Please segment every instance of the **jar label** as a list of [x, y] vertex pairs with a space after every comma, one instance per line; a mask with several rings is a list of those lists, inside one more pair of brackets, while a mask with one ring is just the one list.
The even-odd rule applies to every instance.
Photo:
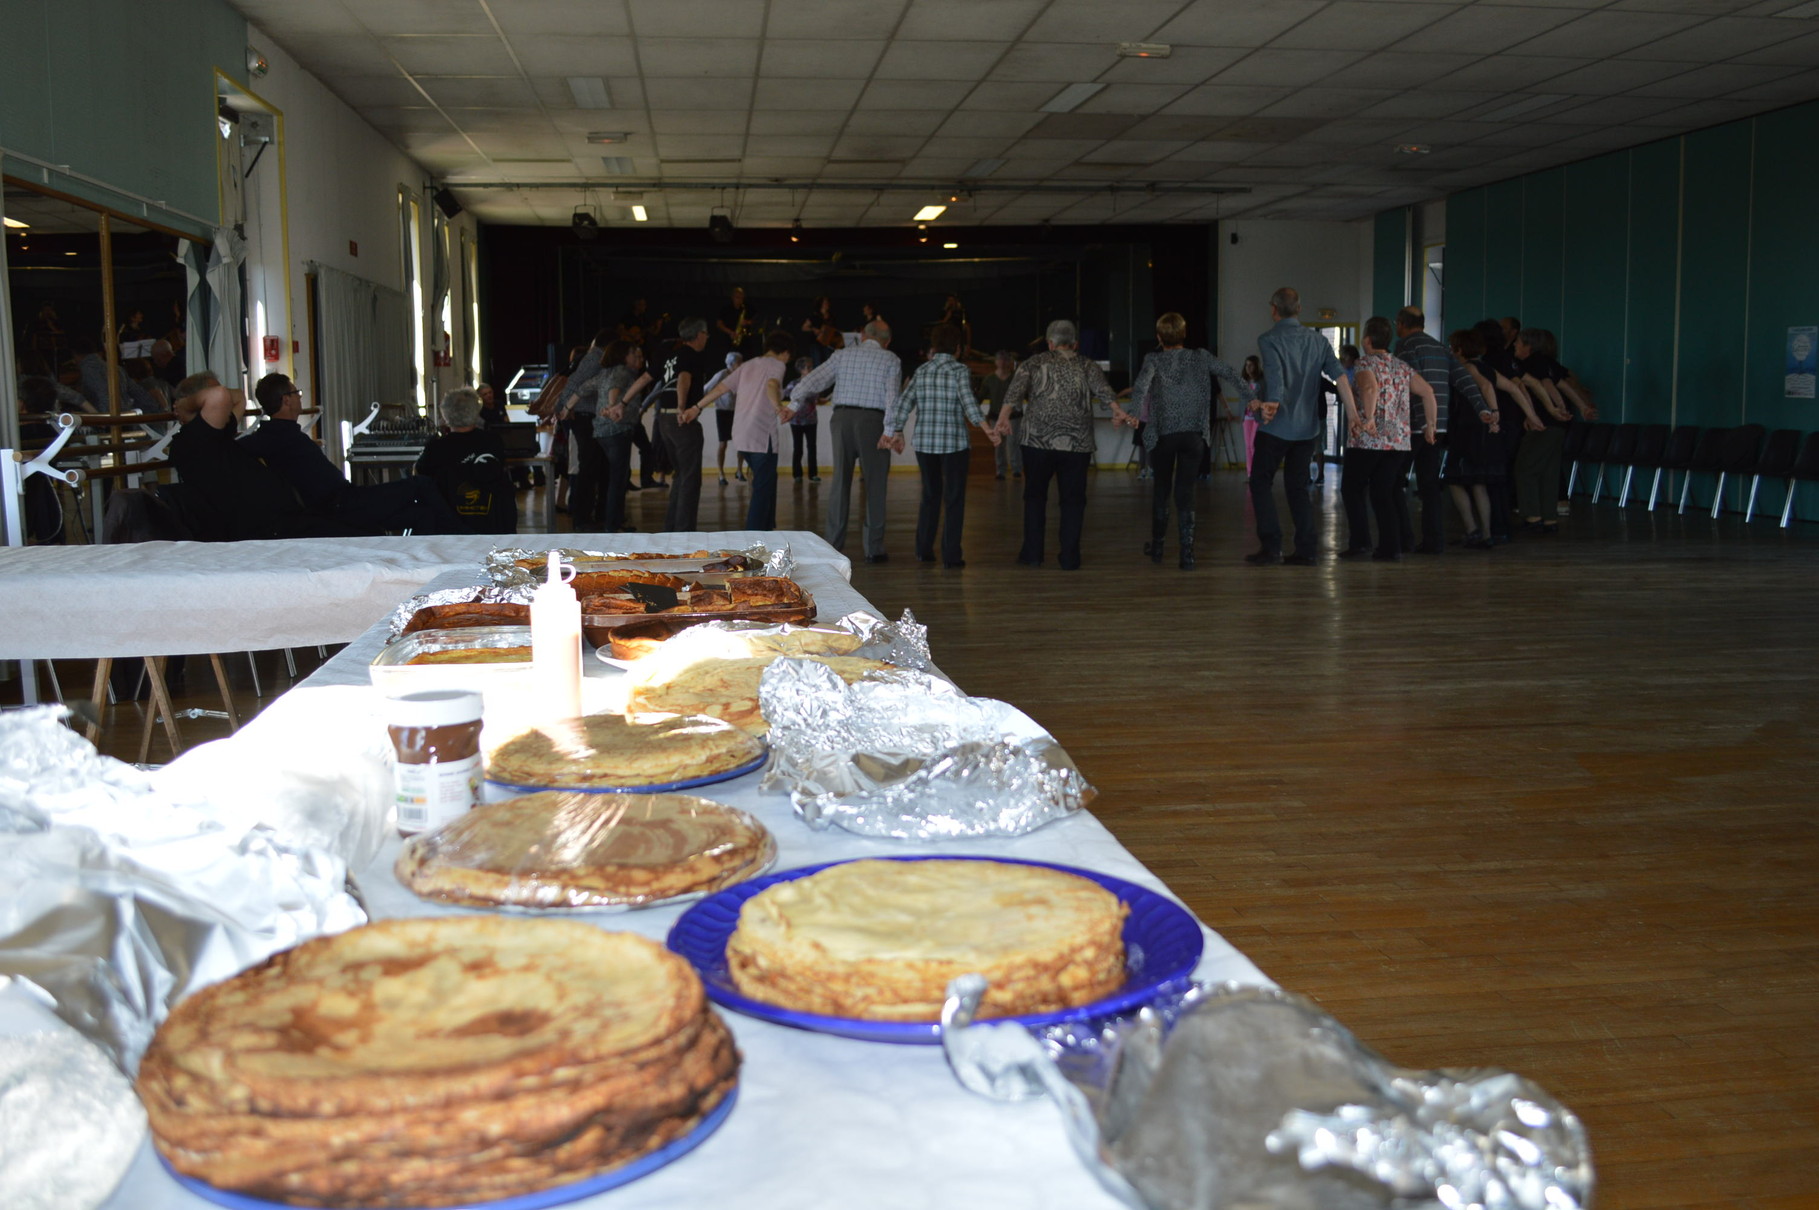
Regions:
[[482, 776], [482, 757], [476, 755], [428, 764], [398, 764], [394, 766], [397, 827], [400, 831], [417, 832], [436, 829], [465, 813], [478, 803]]

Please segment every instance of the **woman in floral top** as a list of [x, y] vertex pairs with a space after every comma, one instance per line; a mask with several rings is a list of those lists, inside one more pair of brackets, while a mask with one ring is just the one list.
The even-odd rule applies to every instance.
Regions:
[[1396, 336], [1388, 318], [1372, 317], [1363, 327], [1363, 354], [1355, 368], [1356, 405], [1347, 412], [1348, 441], [1344, 461], [1343, 499], [1348, 518], [1349, 544], [1339, 557], [1356, 558], [1371, 550], [1364, 501], [1367, 494], [1378, 525], [1378, 542], [1372, 558], [1382, 561], [1400, 561], [1404, 522], [1399, 513], [1404, 506], [1396, 484], [1405, 477], [1411, 453], [1410, 406], [1411, 392], [1424, 403], [1423, 440], [1432, 445], [1436, 441], [1437, 402], [1431, 387], [1404, 362], [1387, 352]]
[[1031, 566], [1040, 565], [1044, 557], [1047, 499], [1051, 479], [1057, 483], [1060, 507], [1059, 566], [1066, 571], [1079, 568], [1088, 471], [1096, 448], [1092, 405], [1095, 400], [1111, 405], [1116, 395], [1098, 364], [1077, 354], [1077, 329], [1071, 321], [1055, 320], [1046, 331], [1048, 351], [1034, 356], [1017, 368], [1006, 391], [997, 426], [1001, 435], [1010, 436], [1013, 412], [1021, 406], [1025, 411], [1020, 450], [1025, 471], [1023, 544], [1016, 561]]

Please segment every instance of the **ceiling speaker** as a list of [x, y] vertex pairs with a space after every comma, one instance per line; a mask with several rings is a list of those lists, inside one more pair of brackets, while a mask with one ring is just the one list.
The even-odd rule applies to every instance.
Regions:
[[437, 206], [447, 218], [452, 220], [462, 212], [462, 207], [452, 192], [446, 187], [441, 187], [436, 190], [432, 196], [434, 201]]
[[717, 243], [731, 243], [735, 230], [734, 225], [729, 216], [716, 213], [711, 216], [708, 224], [711, 236]]

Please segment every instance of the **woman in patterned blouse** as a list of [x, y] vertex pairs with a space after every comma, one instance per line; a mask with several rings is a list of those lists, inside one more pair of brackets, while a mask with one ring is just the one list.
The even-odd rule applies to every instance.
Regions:
[[1437, 401], [1430, 385], [1407, 364], [1388, 352], [1396, 336], [1389, 320], [1381, 316], [1368, 319], [1363, 330], [1364, 353], [1355, 366], [1356, 404], [1347, 411], [1348, 440], [1342, 490], [1350, 531], [1348, 547], [1339, 553], [1342, 558], [1357, 558], [1371, 549], [1363, 499], [1367, 492], [1378, 527], [1378, 543], [1372, 558], [1382, 561], [1400, 561], [1403, 523], [1398, 513], [1403, 506], [1397, 491], [1397, 478], [1405, 478], [1412, 448], [1410, 421], [1410, 392], [1423, 401], [1425, 423], [1422, 439], [1431, 445], [1436, 441]]
[[1077, 354], [1077, 330], [1071, 321], [1057, 319], [1046, 328], [1047, 351], [1030, 358], [1017, 368], [1007, 389], [997, 428], [1002, 435], [1010, 435], [1012, 411], [1024, 407], [1023, 430], [1020, 448], [1025, 471], [1023, 544], [1016, 561], [1035, 567], [1043, 561], [1049, 481], [1057, 483], [1060, 509], [1059, 566], [1068, 571], [1081, 566], [1080, 544], [1085, 510], [1087, 474], [1095, 451], [1093, 401], [1113, 404], [1116, 395], [1098, 364]]

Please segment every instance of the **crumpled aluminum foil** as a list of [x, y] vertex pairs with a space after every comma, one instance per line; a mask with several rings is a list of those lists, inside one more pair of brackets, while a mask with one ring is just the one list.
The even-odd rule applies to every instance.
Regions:
[[554, 549], [563, 562], [592, 561], [615, 561], [677, 574], [720, 571], [747, 571], [768, 576], [789, 577], [798, 566], [787, 543], [775, 549], [756, 543], [741, 550], [713, 550], [706, 557], [641, 551], [615, 552], [568, 548], [535, 549], [511, 547], [494, 549], [482, 558], [482, 571], [496, 586], [532, 588], [545, 577], [541, 572], [519, 565], [521, 560], [536, 560], [541, 565], [546, 562], [549, 551]]
[[873, 674], [851, 686], [830, 668], [812, 661], [784, 659], [766, 669], [759, 689], [773, 755], [760, 787], [788, 791], [798, 816], [813, 829], [836, 825], [861, 835], [911, 840], [1021, 835], [1075, 812], [1096, 794], [1060, 746], [1016, 708], [994, 700], [967, 696], [935, 674], [908, 670]]
[[51, 1028], [0, 1038], [0, 1157], [0, 1204], [11, 1210], [90, 1210], [106, 1201], [128, 1169], [146, 1133], [145, 1111], [127, 1079], [94, 1044], [49, 1020]]
[[[131, 1073], [169, 1007], [193, 989], [231, 975], [310, 936], [353, 928], [367, 917], [346, 889], [347, 863], [330, 851], [296, 842], [228, 807], [170, 799], [155, 780], [96, 752], [61, 724], [68, 711], [59, 706], [0, 713], [0, 831], [11, 833], [0, 857], [0, 975], [11, 975], [53, 1006], [57, 1016], [106, 1050], [123, 1071]], [[73, 757], [71, 773], [51, 775], [58, 761]]]
[[695, 651], [731, 655], [743, 649], [728, 645], [722, 653], [716, 646], [713, 635], [766, 636], [840, 633], [857, 637], [861, 644], [847, 654], [887, 662], [902, 668], [936, 674], [927, 639], [927, 627], [918, 623], [907, 608], [899, 621], [893, 623], [866, 611], [856, 611], [830, 622], [782, 623], [743, 619], [702, 621], [686, 628], [666, 644], [671, 652]]
[[437, 606], [480, 603], [495, 604], [529, 604], [535, 584], [528, 583], [508, 587], [496, 585], [473, 586], [439, 590], [418, 594], [400, 603], [386, 619], [388, 628], [387, 645], [402, 637], [406, 627], [418, 611]]
[[1110, 1192], [1138, 1210], [1208, 1210], [1251, 1205], [1293, 1210], [1578, 1210], [1591, 1204], [1595, 1178], [1584, 1127], [1572, 1112], [1526, 1078], [1494, 1069], [1416, 1071], [1394, 1067], [1305, 998], [1273, 989], [1240, 986], [1194, 987], [1111, 1022], [1030, 1031], [1011, 1023], [972, 1022], [986, 984], [978, 975], [952, 982], [943, 1013], [943, 1045], [951, 1068], [964, 1087], [993, 1099], [1014, 1100], [1045, 1094], [1056, 1100], [1076, 1153]]

